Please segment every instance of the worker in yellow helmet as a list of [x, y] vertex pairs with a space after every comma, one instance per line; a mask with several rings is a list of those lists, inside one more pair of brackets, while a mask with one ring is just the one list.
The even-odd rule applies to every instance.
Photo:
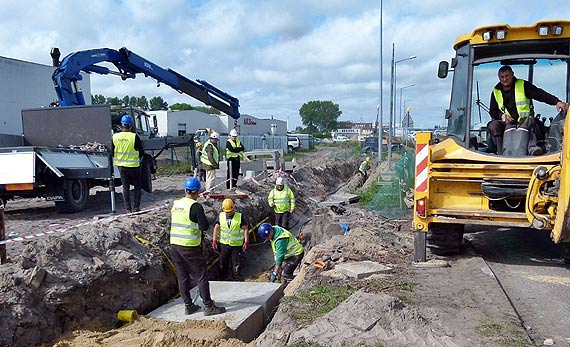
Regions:
[[240, 253], [248, 249], [249, 239], [249, 231], [246, 217], [241, 213], [235, 211], [234, 202], [230, 199], [225, 199], [222, 203], [222, 210], [214, 227], [212, 243], [212, 248], [220, 251], [220, 266], [222, 279], [226, 279], [241, 280], [241, 270]]
[[363, 177], [363, 182], [365, 182], [367, 180], [368, 176], [368, 170], [370, 169], [370, 165], [371, 159], [369, 156], [365, 158], [365, 159], [360, 165], [358, 171]]

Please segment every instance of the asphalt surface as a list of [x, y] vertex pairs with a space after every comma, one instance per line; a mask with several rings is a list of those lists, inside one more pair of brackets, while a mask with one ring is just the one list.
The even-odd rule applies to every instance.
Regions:
[[555, 346], [570, 346], [570, 266], [564, 264], [562, 257], [562, 249], [550, 240], [549, 233], [528, 229], [504, 228], [482, 229], [485, 227], [472, 227], [467, 230], [466, 239], [470, 240], [476, 251], [486, 260], [521, 319], [522, 323], [537, 346], [550, 343], [546, 339], [552, 339]]

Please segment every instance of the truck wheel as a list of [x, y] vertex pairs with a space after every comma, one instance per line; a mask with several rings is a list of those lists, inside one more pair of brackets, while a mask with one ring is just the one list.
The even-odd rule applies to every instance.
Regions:
[[294, 150], [293, 146], [289, 145], [288, 147], [288, 151], [291, 152], [295, 151]]
[[562, 248], [562, 253], [564, 262], [566, 265], [570, 265], [570, 243], [566, 242], [561, 244]]
[[464, 225], [460, 224], [450, 224], [430, 223], [426, 238], [426, 247], [430, 248], [432, 253], [438, 255], [451, 255], [460, 253], [463, 240]]
[[89, 195], [89, 185], [87, 179], [67, 179], [63, 181], [63, 196], [65, 201], [56, 202], [56, 206], [59, 212], [64, 213], [73, 213], [78, 212], [84, 210], [87, 204], [88, 199]]

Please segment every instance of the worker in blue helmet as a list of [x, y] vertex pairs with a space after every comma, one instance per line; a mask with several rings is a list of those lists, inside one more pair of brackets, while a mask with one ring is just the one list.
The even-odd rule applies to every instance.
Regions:
[[[119, 168], [121, 183], [123, 187], [123, 199], [125, 208], [128, 213], [140, 211], [142, 181], [141, 162], [144, 155], [141, 139], [133, 130], [133, 118], [126, 114], [121, 117], [121, 132], [113, 134], [112, 148], [114, 165]], [[132, 184], [134, 188], [134, 204], [131, 206], [130, 195], [130, 187]]]
[[177, 277], [180, 294], [185, 305], [185, 314], [189, 315], [199, 310], [199, 306], [193, 303], [190, 295], [191, 281], [196, 284], [204, 306], [204, 315], [209, 316], [224, 313], [226, 309], [215, 304], [211, 297], [206, 261], [202, 252], [202, 235], [210, 226], [201, 204], [196, 201], [200, 194], [201, 185], [198, 178], [190, 177], [184, 183], [185, 194], [183, 198], [174, 201], [171, 212], [170, 243], [172, 247], [172, 256], [177, 272]]
[[291, 232], [277, 225], [273, 226], [268, 223], [262, 223], [258, 229], [258, 234], [262, 239], [270, 241], [273, 253], [275, 254], [275, 267], [269, 278], [270, 282], [274, 282], [277, 278], [282, 277], [286, 283], [290, 282], [293, 278], [293, 273], [303, 258], [304, 254], [304, 247], [295, 236], [293, 236]]

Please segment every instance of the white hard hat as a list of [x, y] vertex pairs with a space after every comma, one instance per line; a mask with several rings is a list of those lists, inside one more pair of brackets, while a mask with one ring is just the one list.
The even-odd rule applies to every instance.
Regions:
[[283, 184], [283, 179], [282, 177], [278, 177], [276, 180], [276, 185], [283, 185], [284, 183]]
[[212, 132], [210, 136], [211, 139], [219, 139], [219, 134], [216, 132]]
[[238, 136], [238, 134], [236, 130], [234, 129], [232, 129], [229, 133], [230, 136]]

